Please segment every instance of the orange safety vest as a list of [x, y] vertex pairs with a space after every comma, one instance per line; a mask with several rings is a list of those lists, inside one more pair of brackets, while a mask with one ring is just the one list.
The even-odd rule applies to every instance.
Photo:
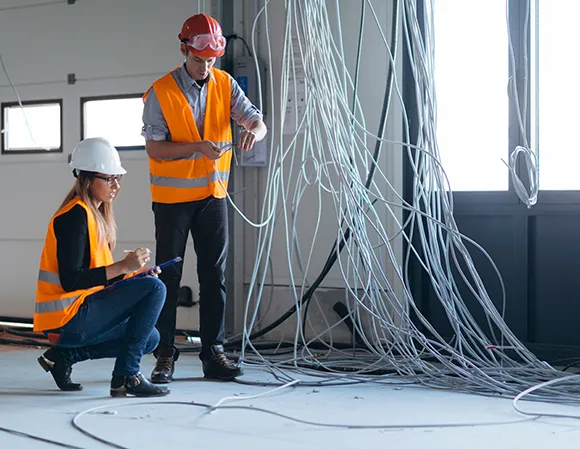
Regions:
[[56, 213], [50, 221], [40, 262], [40, 267], [37, 285], [36, 302], [34, 317], [34, 331], [41, 331], [60, 328], [73, 318], [84, 301], [86, 297], [104, 288], [104, 286], [99, 286], [88, 289], [66, 292], [61, 285], [60, 281], [57, 254], [57, 241], [54, 231], [54, 220], [59, 216], [67, 212], [76, 205], [82, 206], [87, 214], [90, 251], [90, 268], [96, 268], [111, 265], [114, 261], [109, 247], [107, 243], [99, 245], [97, 223], [91, 211], [85, 203], [81, 201], [80, 197], [76, 197]]
[[177, 203], [201, 200], [210, 196], [221, 198], [226, 197], [232, 154], [231, 148], [232, 134], [230, 123], [231, 80], [227, 72], [213, 68], [211, 70], [213, 77], [207, 84], [207, 96], [204, 120], [204, 135], [202, 139], [196, 125], [190, 105], [174, 78], [171, 72], [154, 82], [144, 95], [143, 100], [147, 98], [150, 88], [154, 89], [173, 142], [195, 142], [205, 140], [210, 140], [225, 151], [218, 160], [211, 160], [200, 153], [196, 153], [173, 159], [155, 159], [150, 157], [150, 185], [153, 202], [166, 203]]

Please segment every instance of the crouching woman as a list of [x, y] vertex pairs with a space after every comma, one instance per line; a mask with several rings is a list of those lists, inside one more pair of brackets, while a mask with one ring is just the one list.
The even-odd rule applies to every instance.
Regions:
[[88, 138], [79, 143], [72, 153], [70, 165], [77, 182], [49, 223], [40, 263], [34, 319], [34, 330], [44, 332], [55, 345], [37, 359], [44, 370], [51, 373], [58, 387], [66, 392], [83, 389], [81, 385], [71, 380], [72, 365], [88, 359], [115, 358], [110, 388], [111, 396], [162, 396], [169, 393], [168, 389], [150, 383], [140, 372], [141, 355], [154, 351], [159, 341], [159, 333], [154, 327], [165, 300], [166, 288], [156, 275], [124, 280], [146, 265], [151, 257], [147, 248], [138, 248], [119, 262], [114, 262], [112, 255], [116, 242], [116, 228], [113, 211], [113, 202], [120, 188], [121, 177], [127, 172], [122, 166], [117, 150], [103, 138]]

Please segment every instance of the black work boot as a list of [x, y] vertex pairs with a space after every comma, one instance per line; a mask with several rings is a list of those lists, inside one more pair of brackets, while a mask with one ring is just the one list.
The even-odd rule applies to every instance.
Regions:
[[151, 383], [139, 372], [129, 376], [113, 376], [111, 382], [110, 391], [111, 397], [124, 397], [128, 395], [132, 395], [140, 397], [161, 396], [169, 395], [170, 390], [165, 387], [158, 386]]
[[52, 347], [37, 359], [42, 368], [47, 372], [50, 372], [58, 387], [63, 391], [78, 391], [83, 389], [81, 384], [72, 382], [70, 377], [72, 370], [72, 365], [64, 361], [64, 357], [62, 356], [60, 348], [56, 347]]
[[211, 355], [206, 359], [202, 359], [203, 370], [205, 378], [221, 380], [231, 380], [243, 374], [242, 370], [238, 365], [227, 358], [222, 345], [211, 346]]
[[168, 348], [163, 348], [158, 351], [156, 355], [157, 358], [156, 363], [151, 375], [151, 382], [158, 384], [164, 383], [168, 383], [172, 381], [175, 367], [175, 362], [178, 360], [179, 352], [176, 348], [170, 347]]

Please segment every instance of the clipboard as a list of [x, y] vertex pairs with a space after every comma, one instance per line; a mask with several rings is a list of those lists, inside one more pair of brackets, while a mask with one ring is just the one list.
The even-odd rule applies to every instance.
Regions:
[[145, 277], [150, 275], [158, 268], [162, 270], [167, 267], [180, 262], [183, 260], [180, 256], [160, 264], [151, 268], [147, 268], [140, 270], [133, 276], [125, 280]]
[[151, 275], [156, 268], [158, 268], [162, 270], [167, 267], [180, 262], [183, 260], [180, 256], [170, 260], [150, 268], [145, 268], [138, 271], [132, 276], [128, 278], [120, 280], [109, 285], [104, 289], [106, 289], [118, 286], [123, 283], [129, 282], [132, 280], [146, 277]]

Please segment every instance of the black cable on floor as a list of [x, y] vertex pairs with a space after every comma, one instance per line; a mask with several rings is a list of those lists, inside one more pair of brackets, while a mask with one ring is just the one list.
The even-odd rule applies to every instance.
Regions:
[[7, 428], [3, 427], [0, 427], [0, 431], [2, 431], [12, 435], [27, 438], [34, 440], [39, 441], [61, 447], [71, 449], [84, 449], [81, 447], [72, 445], [45, 438], [12, 429]]
[[29, 331], [24, 331], [8, 327], [3, 327], [2, 330], [7, 333], [18, 336], [32, 338], [36, 338], [44, 340], [48, 339], [47, 338], [45, 334]]
[[7, 345], [29, 346], [44, 347], [52, 347], [53, 345], [47, 342], [38, 341], [30, 340], [25, 340], [2, 338], [0, 338], [0, 344]]

